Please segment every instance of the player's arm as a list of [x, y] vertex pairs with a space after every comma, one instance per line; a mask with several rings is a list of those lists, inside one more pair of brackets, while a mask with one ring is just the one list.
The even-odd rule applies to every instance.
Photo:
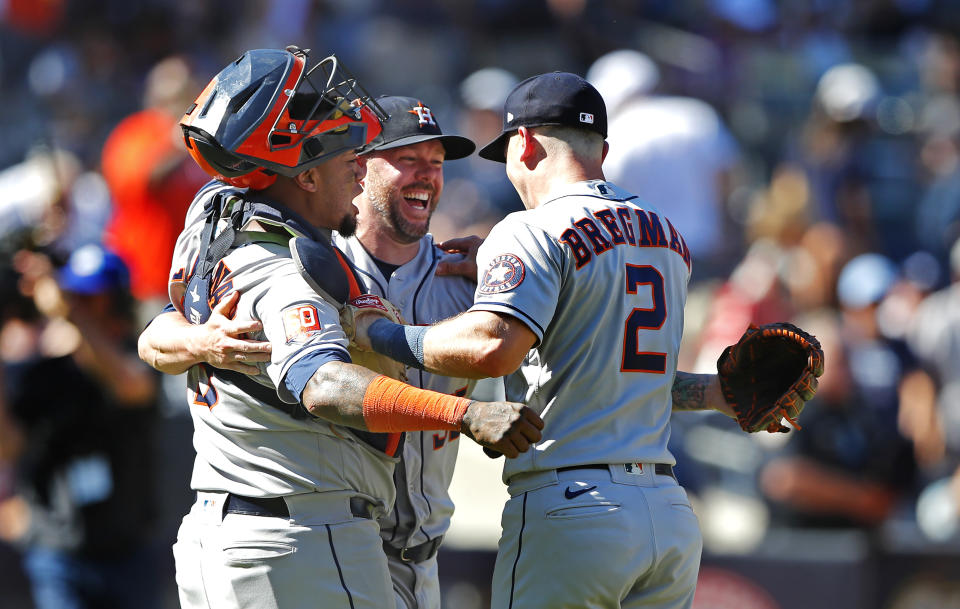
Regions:
[[228, 369], [247, 374], [255, 374], [259, 372], [255, 363], [270, 361], [271, 343], [240, 338], [246, 333], [260, 331], [263, 324], [254, 320], [240, 321], [232, 319], [240, 293], [235, 291], [223, 298], [213, 310], [207, 322], [199, 325], [190, 324], [179, 311], [162, 312], [142, 332], [138, 341], [138, 352], [141, 359], [153, 368], [168, 374], [179, 374], [200, 363], [207, 363], [219, 368]]
[[477, 379], [504, 376], [517, 370], [529, 351], [536, 344], [537, 336], [522, 322], [513, 316], [489, 311], [476, 310], [467, 312], [431, 326], [408, 326], [397, 324], [373, 315], [359, 315], [354, 318], [355, 344], [362, 349], [378, 351], [408, 365], [446, 376]]
[[358, 429], [376, 432], [389, 432], [431, 430], [449, 430], [464, 433], [483, 446], [492, 448], [508, 457], [515, 457], [540, 439], [543, 422], [533, 411], [519, 403], [501, 401], [495, 402], [482, 402], [417, 388], [353, 364], [339, 361], [327, 361], [318, 368], [300, 392], [300, 402], [312, 415], [334, 423]]
[[[414, 367], [420, 367], [435, 373], [466, 378], [478, 378], [502, 376], [515, 372], [536, 342], [536, 336], [522, 321], [509, 315], [486, 311], [470, 311], [427, 328], [403, 326], [372, 316], [357, 317], [355, 324], [356, 334], [354, 339], [358, 346], [387, 354]], [[677, 371], [672, 389], [673, 411], [715, 410], [731, 417], [736, 416], [723, 396], [717, 374], [697, 374]]]
[[718, 374], [697, 374], [679, 371], [675, 375], [672, 392], [673, 411], [686, 411], [715, 410], [735, 419], [734, 412], [723, 396], [719, 381]]
[[424, 363], [426, 370], [447, 376], [471, 378], [501, 377], [512, 373], [518, 369], [537, 339], [535, 334], [520, 320], [509, 315], [486, 311], [470, 311], [430, 327], [424, 336]]

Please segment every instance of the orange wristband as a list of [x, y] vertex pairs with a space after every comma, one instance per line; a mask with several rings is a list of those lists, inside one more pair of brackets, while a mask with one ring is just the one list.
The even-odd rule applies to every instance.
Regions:
[[436, 430], [449, 430], [458, 431], [464, 415], [471, 400], [427, 390], [416, 388], [381, 374], [371, 381], [366, 390], [362, 405], [364, 419], [369, 431], [376, 432], [390, 432]]

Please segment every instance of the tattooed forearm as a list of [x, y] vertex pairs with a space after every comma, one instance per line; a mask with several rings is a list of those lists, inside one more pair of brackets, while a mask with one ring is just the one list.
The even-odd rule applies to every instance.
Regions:
[[703, 410], [709, 408], [705, 403], [705, 398], [707, 387], [714, 375], [705, 375], [677, 372], [672, 388], [673, 411], [688, 411]]
[[673, 411], [684, 411], [715, 410], [729, 416], [734, 417], [732, 410], [723, 397], [718, 378], [716, 374], [696, 374], [679, 371], [676, 374], [672, 388]]

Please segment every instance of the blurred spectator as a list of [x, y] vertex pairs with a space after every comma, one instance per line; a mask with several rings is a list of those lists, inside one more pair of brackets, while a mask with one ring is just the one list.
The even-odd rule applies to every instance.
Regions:
[[79, 160], [74, 155], [62, 150], [50, 150], [45, 147], [35, 147], [22, 162], [7, 168], [0, 173], [0, 235], [4, 242], [4, 253], [9, 257], [17, 248], [25, 245], [36, 246], [45, 246], [50, 244], [63, 233], [68, 222], [70, 192], [81, 171]]
[[927, 181], [926, 187], [916, 211], [916, 240], [932, 251], [941, 263], [945, 263], [950, 246], [960, 235], [960, 100], [957, 96], [960, 88], [960, 42], [951, 34], [930, 35], [920, 56], [921, 94], [922, 104], [919, 109], [920, 162]]
[[819, 79], [813, 97], [810, 113], [803, 127], [798, 148], [787, 154], [802, 167], [809, 186], [816, 219], [837, 224], [845, 234], [852, 254], [877, 251], [899, 259], [918, 249], [912, 231], [904, 232], [903, 227], [914, 222], [914, 205], [917, 191], [916, 144], [905, 132], [910, 128], [905, 120], [888, 118], [902, 100], [885, 97], [880, 80], [870, 68], [857, 62], [832, 66]]
[[922, 387], [927, 392], [919, 394], [928, 398], [914, 403], [910, 411], [903, 414], [901, 424], [926, 448], [924, 461], [930, 470], [930, 477], [935, 478], [947, 475], [954, 469], [956, 505], [960, 506], [960, 237], [950, 250], [951, 285], [926, 297], [918, 307], [907, 335], [908, 344], [930, 374], [931, 380]]
[[[4, 398], [6, 410], [4, 439], [20, 435], [20, 442], [4, 442], [8, 458], [16, 458], [15, 494], [0, 504], [0, 530], [5, 540], [20, 546], [36, 606], [41, 609], [159, 606], [159, 590], [150, 544], [150, 529], [155, 507], [152, 472], [156, 377], [137, 357], [127, 269], [119, 257], [95, 244], [78, 249], [59, 273], [53, 273], [43, 255], [22, 253], [17, 262], [22, 274], [18, 283], [32, 298], [11, 294], [0, 331]], [[8, 448], [19, 447], [16, 455]]]
[[104, 240], [130, 267], [132, 294], [139, 300], [167, 301], [167, 269], [157, 261], [170, 260], [176, 238], [183, 226], [185, 212], [195, 193], [209, 178], [188, 156], [178, 122], [200, 88], [193, 78], [189, 64], [182, 57], [170, 57], [156, 64], [147, 76], [142, 110], [122, 120], [114, 129], [104, 145], [102, 156], [102, 170], [114, 201], [114, 212]]
[[694, 98], [653, 94], [660, 80], [660, 71], [650, 58], [638, 51], [623, 49], [606, 54], [595, 61], [587, 73], [587, 79], [596, 86], [605, 99], [609, 116], [609, 152], [604, 162], [605, 177], [660, 209], [683, 235], [693, 255], [695, 276], [699, 279], [715, 277], [728, 273], [741, 244], [725, 208], [733, 171], [738, 160], [738, 145], [718, 113], [706, 102]]
[[[514, 188], [507, 178], [502, 165], [485, 160], [474, 154], [463, 161], [445, 167], [445, 184], [443, 201], [433, 219], [432, 232], [440, 239], [475, 234], [485, 237], [491, 227], [507, 213], [522, 210], [523, 206]], [[502, 128], [502, 111], [506, 97], [518, 80], [510, 71], [496, 67], [486, 67], [472, 73], [460, 83], [458, 91], [463, 106], [457, 121], [462, 133], [481, 147], [500, 135]]]
[[836, 288], [842, 309], [839, 316], [827, 309], [798, 318], [798, 324], [817, 336], [823, 347], [827, 364], [816, 398], [807, 405], [802, 417], [803, 431], [791, 434], [783, 455], [769, 462], [760, 473], [761, 492], [772, 502], [773, 521], [779, 525], [816, 528], [846, 527], [871, 529], [884, 523], [913, 489], [916, 473], [912, 446], [897, 430], [900, 383], [912, 365], [905, 346], [885, 338], [879, 331], [876, 315], [877, 307], [896, 281], [896, 265], [880, 255], [868, 254], [853, 259], [843, 268]]
[[747, 213], [745, 233], [748, 249], [727, 280], [716, 285], [701, 284], [692, 293], [705, 293], [703, 311], [690, 311], [691, 324], [687, 327], [691, 335], [681, 352], [681, 361], [694, 362], [693, 369], [705, 373], [713, 372], [717, 358], [725, 346], [736, 342], [749, 323], [761, 324], [787, 320], [801, 309], [822, 305], [832, 292], [838, 260], [844, 251], [842, 237], [831, 225], [811, 225], [808, 190], [802, 176], [794, 167], [784, 164], [779, 167], [771, 180], [769, 188], [755, 195]]

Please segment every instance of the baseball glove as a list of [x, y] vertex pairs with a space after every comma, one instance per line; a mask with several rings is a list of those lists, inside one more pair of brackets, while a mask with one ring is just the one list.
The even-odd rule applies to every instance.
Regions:
[[353, 363], [398, 380], [407, 381], [405, 365], [377, 352], [362, 350], [354, 344], [354, 320], [361, 315], [374, 315], [385, 318], [395, 323], [404, 324], [401, 314], [398, 308], [386, 299], [372, 294], [364, 294], [349, 301], [340, 311], [341, 325], [350, 342], [348, 349]]
[[796, 421], [806, 402], [813, 398], [818, 388], [818, 378], [824, 371], [824, 356], [820, 345], [815, 337], [788, 323], [774, 323], [760, 326], [751, 324], [736, 344], [726, 347], [717, 362], [719, 380], [725, 400], [731, 406], [742, 429], [750, 433], [766, 430], [771, 433], [790, 431], [780, 423], [784, 418], [796, 428], [801, 429]]

